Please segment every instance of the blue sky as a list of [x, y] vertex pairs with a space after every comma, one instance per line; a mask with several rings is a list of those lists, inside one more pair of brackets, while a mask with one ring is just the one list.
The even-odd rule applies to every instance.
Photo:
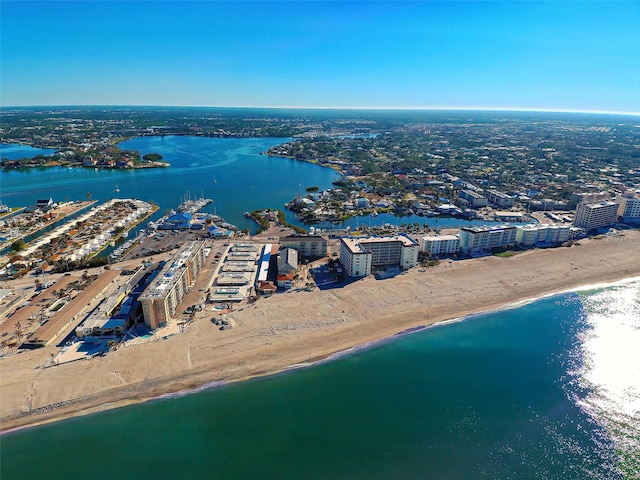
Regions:
[[52, 105], [164, 105], [423, 108], [496, 108], [640, 112], [640, 2], [554, 1], [519, 2], [498, 1], [344, 2], [340, 1], [160, 2], [105, 1], [35, 2], [1, 0], [0, 5], [0, 106]]

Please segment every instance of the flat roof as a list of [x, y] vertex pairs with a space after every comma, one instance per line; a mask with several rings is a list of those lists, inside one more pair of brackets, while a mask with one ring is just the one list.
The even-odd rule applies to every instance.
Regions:
[[177, 280], [181, 278], [181, 274], [186, 267], [187, 263], [195, 252], [205, 244], [201, 241], [193, 241], [185, 245], [180, 251], [164, 265], [160, 272], [148, 286], [140, 297], [141, 299], [152, 298], [164, 298], [166, 291], [171, 289]]
[[609, 207], [615, 205], [619, 205], [619, 202], [609, 201], [603, 201], [601, 202], [585, 204], [580, 204], [585, 208], [595, 209], [598, 208], [604, 208]]
[[80, 293], [70, 302], [63, 308], [54, 314], [44, 325], [37, 329], [33, 336], [28, 340], [47, 344], [56, 338], [62, 330], [73, 325], [73, 330], [84, 318], [76, 320], [73, 324], [70, 324], [74, 317], [83, 309], [111, 283], [120, 275], [120, 271], [112, 270], [107, 270], [98, 277], [93, 283]]
[[528, 224], [522, 226], [516, 227], [522, 230], [535, 231], [552, 228], [555, 229], [570, 229], [571, 225], [567, 224]]
[[429, 235], [427, 236], [420, 237], [425, 241], [446, 241], [459, 240], [459, 237], [456, 235]]
[[484, 195], [483, 195], [472, 190], [466, 189], [465, 189], [460, 192], [461, 194], [463, 193], [474, 198], [478, 199], [485, 198]]
[[498, 211], [494, 212], [493, 211], [494, 216], [501, 217], [523, 217], [524, 214], [520, 212], [499, 211]]
[[353, 254], [368, 253], [368, 250], [365, 248], [367, 244], [379, 243], [402, 243], [402, 245], [406, 247], [413, 246], [418, 246], [418, 244], [411, 238], [405, 235], [399, 234], [400, 235], [386, 236], [358, 237], [341, 237], [341, 241], [348, 247]]
[[513, 197], [507, 194], [494, 189], [490, 189], [486, 192], [498, 197], [506, 199], [510, 199], [513, 198]]
[[360, 243], [364, 244], [373, 243], [401, 242], [405, 246], [414, 246], [418, 244], [415, 241], [409, 237], [405, 235], [399, 234], [400, 235], [386, 236], [377, 236], [367, 237], [360, 240]]
[[246, 284], [250, 281], [250, 277], [247, 272], [225, 272], [217, 277], [216, 283], [219, 285], [241, 285]]
[[495, 231], [517, 229], [515, 226], [505, 225], [499, 226], [482, 226], [474, 227], [476, 226], [468, 227], [463, 227], [459, 230], [474, 233], [493, 232]]
[[341, 237], [341, 242], [350, 250], [352, 254], [366, 254], [370, 252], [363, 248], [357, 240], [352, 237]]

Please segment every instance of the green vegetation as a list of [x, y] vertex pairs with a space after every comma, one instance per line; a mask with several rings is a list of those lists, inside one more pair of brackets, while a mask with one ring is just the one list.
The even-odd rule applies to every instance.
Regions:
[[142, 156], [143, 160], [148, 161], [153, 161], [153, 162], [162, 160], [163, 156], [161, 154], [155, 153], [149, 153]]
[[[586, 117], [500, 112], [463, 113], [346, 111], [338, 114], [321, 111], [297, 111], [261, 109], [187, 108], [182, 109], [74, 107], [60, 110], [14, 109], [3, 111], [3, 141], [24, 143], [39, 147], [57, 148], [62, 152], [52, 156], [18, 160], [2, 159], [1, 168], [17, 168], [48, 165], [93, 166], [97, 168], [138, 168], [155, 165], [146, 162], [162, 159], [159, 154], [119, 150], [119, 142], [137, 135], [183, 135], [220, 138], [285, 137], [294, 139], [268, 149], [267, 155], [310, 162], [339, 171], [343, 176], [333, 184], [377, 197], [391, 197], [394, 214], [409, 215], [416, 200], [433, 210], [439, 203], [455, 201], [461, 188], [469, 184], [478, 189], [496, 189], [515, 197], [518, 205], [529, 210], [571, 210], [569, 201], [573, 193], [585, 191], [585, 184], [609, 193], [614, 183], [630, 187], [640, 183], [640, 169], [637, 162], [637, 146], [640, 142], [640, 132], [633, 123], [615, 116]], [[307, 192], [319, 191], [312, 185]]]
[[506, 252], [501, 252], [493, 254], [493, 256], [504, 258], [508, 258], [514, 256], [515, 254], [515, 252], [511, 251], [504, 251]]
[[250, 213], [250, 217], [256, 221], [259, 225], [258, 230], [257, 228], [257, 233], [262, 233], [270, 228], [270, 224], [268, 220], [262, 215], [262, 210], [255, 210]]
[[54, 307], [49, 310], [52, 312], [56, 312], [66, 305], [66, 302], [62, 301], [59, 301]]
[[11, 249], [16, 252], [17, 252], [21, 251], [25, 249], [26, 245], [25, 241], [22, 239], [21, 239], [14, 241], [11, 245]]
[[304, 234], [308, 233], [307, 232], [304, 228], [288, 223], [286, 219], [284, 211], [280, 210], [278, 210], [278, 221], [280, 225], [288, 227], [292, 229], [298, 233]]

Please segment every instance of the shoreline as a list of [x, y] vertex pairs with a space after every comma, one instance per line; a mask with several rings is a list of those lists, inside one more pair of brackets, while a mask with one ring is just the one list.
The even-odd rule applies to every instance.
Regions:
[[[6, 358], [0, 360], [3, 372], [2, 397], [9, 397], [22, 411], [4, 412], [0, 432], [6, 434], [22, 429], [129, 405], [196, 393], [206, 389], [308, 367], [340, 358], [424, 329], [468, 320], [497, 311], [515, 309], [541, 299], [562, 294], [604, 288], [640, 280], [640, 250], [631, 244], [640, 242], [640, 231], [629, 231], [624, 237], [612, 238], [610, 242], [591, 240], [577, 247], [530, 251], [509, 258], [487, 257], [442, 265], [429, 269], [427, 274], [413, 270], [397, 278], [380, 281], [369, 278], [339, 290], [314, 291], [310, 293], [276, 295], [233, 313], [240, 326], [228, 332], [213, 332], [207, 319], [197, 320], [185, 333], [168, 339], [163, 352], [177, 363], [157, 370], [151, 366], [160, 357], [157, 346], [125, 348], [93, 360], [29, 373], [29, 378], [13, 381], [4, 374]], [[585, 270], [582, 276], [571, 279], [561, 264], [592, 258], [595, 251], [606, 257]], [[82, 383], [84, 374], [90, 369], [100, 375], [121, 377], [120, 385], [107, 381], [90, 389]], [[531, 270], [530, 289], [522, 288], [506, 296], [496, 289], [516, 288], [518, 283], [509, 283], [509, 275], [518, 278], [523, 268]], [[479, 291], [487, 291], [486, 299], [469, 288], [484, 272], [488, 276], [486, 269], [498, 270]], [[374, 293], [396, 287], [399, 293], [412, 287], [399, 303], [395, 298], [378, 299]], [[451, 281], [463, 283], [455, 293], [430, 295], [428, 289], [446, 287]], [[365, 296], [362, 311], [349, 309], [357, 296]], [[81, 385], [58, 384], [70, 373]], [[124, 364], [138, 358], [140, 369], [125, 370]], [[35, 404], [31, 412], [23, 411], [25, 395]], [[318, 311], [318, 318], [311, 322], [305, 311]], [[554, 280], [542, 278], [546, 266]], [[281, 319], [282, 310], [290, 312], [290, 318]], [[35, 361], [40, 353], [33, 350], [30, 356]], [[327, 311], [314, 307], [315, 302]]]
[[[195, 395], [204, 391], [216, 389], [239, 383], [280, 375], [295, 371], [323, 365], [357, 353], [366, 351], [407, 336], [422, 332], [434, 328], [470, 321], [483, 316], [502, 311], [514, 310], [541, 300], [572, 293], [604, 289], [640, 281], [640, 276], [634, 276], [608, 282], [582, 285], [560, 291], [549, 293], [500, 306], [494, 309], [472, 313], [468, 315], [446, 319], [429, 324], [411, 327], [388, 336], [361, 344], [320, 357], [313, 358], [309, 361], [288, 365], [274, 371], [255, 372], [244, 377], [226, 381], [215, 380], [178, 390], [172, 390], [162, 393], [145, 397], [118, 400], [70, 412], [33, 422], [6, 429], [0, 426], [0, 437], [28, 429], [107, 411], [158, 401], [175, 399], [190, 395]], [[31, 414], [26, 414], [23, 418], [27, 418]]]

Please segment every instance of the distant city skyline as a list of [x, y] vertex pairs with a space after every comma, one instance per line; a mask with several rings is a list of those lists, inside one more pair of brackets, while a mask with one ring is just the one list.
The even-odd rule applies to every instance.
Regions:
[[455, 1], [433, 2], [291, 2], [271, 1], [249, 2], [121, 2], [103, 1], [37, 2], [2, 0], [0, 20], [0, 106], [112, 105], [313, 108], [555, 111], [640, 114], [640, 2], [463, 2]]

